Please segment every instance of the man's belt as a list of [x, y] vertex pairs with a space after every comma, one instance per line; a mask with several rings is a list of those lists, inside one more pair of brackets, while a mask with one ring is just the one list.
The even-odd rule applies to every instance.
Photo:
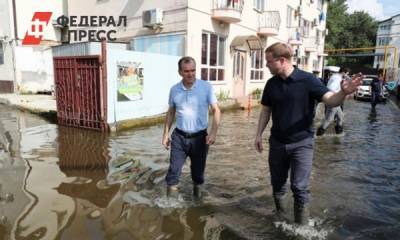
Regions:
[[207, 129], [201, 130], [197, 132], [192, 133], [188, 133], [177, 128], [175, 128], [176, 132], [180, 135], [186, 138], [193, 138], [199, 136], [208, 134], [207, 133]]

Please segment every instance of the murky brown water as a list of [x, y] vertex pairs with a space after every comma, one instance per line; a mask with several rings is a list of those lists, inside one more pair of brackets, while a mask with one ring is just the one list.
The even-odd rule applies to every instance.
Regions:
[[[249, 114], [243, 111], [224, 113], [217, 143], [211, 148], [208, 160], [206, 179], [207, 195], [201, 203], [191, 200], [191, 187], [188, 165], [184, 169], [180, 201], [171, 201], [164, 197], [165, 187], [163, 179], [168, 163], [168, 152], [161, 147], [162, 125], [110, 135], [62, 127], [48, 123], [33, 115], [22, 113], [0, 105], [0, 239], [230, 239], [400, 239], [400, 109], [393, 104], [379, 105], [376, 113], [369, 112], [369, 103], [349, 101], [346, 105], [345, 135], [341, 137], [330, 135], [317, 139], [313, 173], [311, 183], [312, 197], [311, 210], [313, 226], [302, 229], [292, 227], [290, 211], [285, 222], [274, 222], [273, 205], [266, 158], [267, 151], [260, 155], [254, 151], [253, 144], [258, 114], [257, 108]], [[287, 205], [291, 207], [292, 201], [289, 196]]]

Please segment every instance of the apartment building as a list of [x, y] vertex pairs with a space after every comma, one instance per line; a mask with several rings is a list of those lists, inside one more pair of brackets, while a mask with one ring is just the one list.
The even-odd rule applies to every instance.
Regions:
[[[286, 1], [256, 0], [247, 1], [241, 0], [96, 0], [68, 0], [58, 1], [44, 0], [40, 2], [16, 0], [0, 0], [0, 20], [3, 24], [0, 28], [0, 91], [38, 91], [42, 88], [49, 89], [54, 83], [52, 60], [51, 54], [45, 51], [51, 46], [61, 44], [62, 36], [75, 30], [90, 30], [90, 26], [75, 25], [68, 28], [58, 25], [56, 19], [62, 15], [88, 19], [92, 16], [103, 16], [116, 18], [127, 17], [126, 25], [112, 26], [102, 25], [102, 31], [115, 30], [116, 41], [129, 44], [130, 50], [179, 56], [190, 55], [197, 61], [197, 77], [211, 82], [218, 94], [236, 98], [245, 96], [258, 88], [262, 89], [271, 75], [265, 66], [264, 49], [275, 42], [284, 42], [292, 45], [295, 50], [294, 62], [298, 67], [308, 71], [321, 70], [323, 64], [327, 8], [328, 0], [290, 0]], [[51, 24], [47, 27], [40, 46], [21, 46], [21, 41], [30, 25], [33, 13], [39, 11], [52, 11]], [[69, 38], [70, 44], [77, 41]]]
[[[396, 78], [396, 73], [398, 68], [399, 60], [399, 56], [398, 51], [400, 48], [400, 14], [398, 14], [382, 21], [378, 22], [378, 28], [377, 32], [376, 45], [377, 48], [375, 52], [380, 55], [374, 57], [374, 68], [387, 68], [388, 75], [387, 80], [391, 80]], [[385, 60], [385, 55], [387, 56]]]
[[296, 52], [294, 59], [294, 63], [306, 71], [321, 70], [323, 62], [326, 23], [327, 1], [321, 0], [291, 0], [287, 1], [255, 0], [250, 1], [238, 0], [144, 0], [139, 1], [101, 0], [68, 0], [68, 14], [76, 16], [112, 16], [116, 18], [126, 15], [127, 21], [127, 26], [109, 27], [116, 30], [117, 41], [129, 42], [131, 50], [180, 56], [187, 55], [194, 57], [197, 62], [197, 71], [198, 77], [213, 84], [217, 94], [228, 95], [235, 98], [240, 98], [250, 93], [255, 89], [264, 87], [266, 81], [271, 75], [265, 66], [264, 53], [265, 48], [275, 42], [283, 42], [291, 44]]

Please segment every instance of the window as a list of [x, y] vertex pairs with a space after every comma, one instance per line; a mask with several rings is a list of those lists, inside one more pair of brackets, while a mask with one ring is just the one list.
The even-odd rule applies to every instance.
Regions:
[[377, 40], [377, 44], [378, 46], [382, 46], [389, 45], [391, 40], [393, 39], [390, 37], [379, 37]]
[[311, 22], [304, 19], [301, 19], [300, 22], [300, 29], [302, 37], [309, 37], [310, 23]]
[[254, 8], [257, 10], [262, 12], [263, 10], [264, 12], [264, 0], [254, 0]]
[[303, 70], [308, 71], [309, 69], [308, 62], [309, 64], [309, 54], [304, 55], [306, 56], [301, 57], [300, 63], [303, 69]]
[[322, 10], [323, 8], [324, 0], [318, 0], [317, 4], [317, 8], [318, 10]]
[[134, 39], [132, 44], [135, 51], [155, 53], [170, 55], [179, 56], [183, 56], [184, 50], [184, 34], [178, 34], [176, 35], [162, 35], [147, 37], [139, 37]]
[[264, 55], [262, 50], [261, 49], [259, 50], [255, 50], [251, 51], [251, 66], [250, 71], [251, 75], [250, 76], [250, 80], [264, 80], [264, 73], [263, 68], [264, 64], [263, 63]]
[[294, 9], [292, 7], [288, 6], [287, 7], [287, 17], [286, 21], [287, 23], [287, 27], [292, 27], [294, 22], [293, 19], [294, 13]]
[[316, 41], [315, 42], [317, 45], [321, 43], [321, 32], [323, 32], [317, 29], [316, 32]]
[[391, 25], [389, 24], [384, 24], [386, 25], [381, 25], [379, 28], [382, 30], [390, 30], [391, 29]]
[[0, 64], [4, 64], [4, 55], [3, 44], [4, 43], [0, 42]]
[[313, 70], [319, 70], [319, 61], [320, 57], [318, 57], [318, 60], [313, 60]]
[[214, 81], [224, 81], [225, 63], [225, 38], [215, 34], [211, 33], [203, 33], [202, 36], [201, 62], [201, 79], [205, 80]]

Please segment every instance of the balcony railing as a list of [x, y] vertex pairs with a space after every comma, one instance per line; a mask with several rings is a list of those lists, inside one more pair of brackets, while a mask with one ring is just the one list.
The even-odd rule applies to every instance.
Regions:
[[279, 11], [264, 11], [259, 17], [259, 29], [258, 33], [259, 35], [268, 36], [273, 36], [278, 34], [280, 26], [280, 16]]
[[317, 52], [318, 50], [319, 45], [317, 44], [316, 44], [314, 36], [313, 37], [305, 38], [303, 40], [303, 46], [305, 51], [308, 52]]
[[244, 0], [213, 0], [213, 4], [212, 15], [213, 18], [227, 23], [236, 23], [241, 21], [241, 15], [243, 8]]
[[288, 43], [292, 45], [302, 45], [303, 43], [303, 37], [302, 39], [300, 31], [296, 29], [292, 29], [289, 33], [288, 39]]

